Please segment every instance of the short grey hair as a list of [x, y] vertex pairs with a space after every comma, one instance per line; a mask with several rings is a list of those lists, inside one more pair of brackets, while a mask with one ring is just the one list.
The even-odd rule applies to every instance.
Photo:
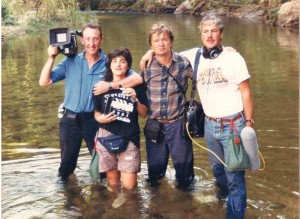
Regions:
[[100, 37], [102, 38], [103, 37], [102, 30], [101, 26], [99, 24], [95, 23], [89, 23], [85, 24], [82, 28], [82, 32], [83, 34], [84, 30], [88, 28], [93, 29], [98, 29], [100, 33]]
[[209, 14], [209, 15], [204, 16], [200, 22], [199, 26], [198, 27], [200, 31], [201, 34], [204, 24], [205, 23], [210, 23], [214, 24], [218, 26], [221, 33], [223, 32], [224, 28], [224, 26], [220, 18], [213, 14]]

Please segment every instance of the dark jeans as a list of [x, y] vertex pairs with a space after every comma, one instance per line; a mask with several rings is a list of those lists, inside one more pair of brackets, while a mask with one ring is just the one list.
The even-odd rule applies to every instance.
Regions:
[[147, 160], [148, 170], [148, 174], [149, 180], [158, 180], [164, 177], [166, 173], [168, 163], [169, 155], [170, 153], [176, 173], [176, 178], [180, 186], [181, 185], [188, 185], [194, 178], [194, 173], [193, 166], [194, 162], [192, 144], [191, 140], [183, 137], [183, 119], [164, 125], [165, 137], [163, 141], [159, 143], [154, 143], [147, 139], [146, 140]]
[[77, 119], [68, 118], [65, 114], [60, 122], [59, 133], [60, 137], [61, 157], [61, 162], [60, 166], [59, 171], [60, 176], [66, 177], [73, 173], [76, 167], [79, 154], [83, 138], [86, 143], [88, 149], [90, 154], [94, 146], [94, 139], [99, 126], [96, 120], [93, 118], [85, 119], [87, 118], [75, 118]]
[[[212, 168], [212, 171], [216, 179], [216, 183], [220, 191], [218, 192], [224, 197], [228, 195], [227, 210], [227, 219], [243, 219], [245, 213], [247, 202], [247, 197], [245, 175], [245, 171], [228, 171], [220, 161], [209, 152], [210, 163]], [[205, 123], [205, 138], [207, 147], [215, 153], [224, 161], [224, 153], [227, 149], [227, 140], [229, 135], [230, 129], [230, 122], [223, 123], [223, 127], [220, 122], [211, 121], [206, 118]], [[234, 122], [237, 129], [239, 133], [245, 125], [245, 119], [242, 117]], [[239, 114], [234, 114], [226, 119], [231, 119], [237, 116]]]

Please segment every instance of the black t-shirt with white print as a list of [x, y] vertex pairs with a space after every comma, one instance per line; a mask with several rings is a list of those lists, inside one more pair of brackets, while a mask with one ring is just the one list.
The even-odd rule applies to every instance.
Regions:
[[[137, 146], [140, 147], [140, 129], [138, 121], [137, 103], [133, 99], [132, 97], [129, 97], [124, 94], [121, 89], [109, 91], [106, 93], [94, 96], [94, 110], [106, 114], [113, 112], [117, 116], [117, 120], [109, 123], [99, 123], [99, 127], [100, 127], [114, 134], [122, 136], [127, 138], [131, 141]], [[148, 107], [148, 101], [146, 93], [146, 87], [144, 84], [135, 87], [135, 89], [139, 102]]]

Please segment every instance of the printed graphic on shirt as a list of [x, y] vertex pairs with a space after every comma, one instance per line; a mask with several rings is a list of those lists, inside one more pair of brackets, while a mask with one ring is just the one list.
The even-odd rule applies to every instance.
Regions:
[[134, 102], [135, 102], [132, 97], [129, 97], [122, 93], [117, 93], [113, 94], [108, 94], [104, 95], [105, 107], [105, 114], [112, 112], [117, 116], [117, 120], [119, 120], [127, 123], [131, 123], [133, 114], [132, 116], [132, 114], [134, 109]]
[[223, 88], [228, 86], [228, 80], [224, 75], [221, 68], [220, 67], [216, 68], [214, 68], [210, 67], [212, 68], [207, 68], [202, 72], [200, 74], [197, 79], [198, 81], [198, 83], [200, 83], [202, 88], [206, 90], [211, 90], [216, 89]]

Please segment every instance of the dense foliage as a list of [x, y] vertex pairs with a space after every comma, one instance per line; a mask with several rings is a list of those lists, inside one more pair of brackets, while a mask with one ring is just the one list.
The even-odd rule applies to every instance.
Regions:
[[61, 23], [67, 23], [71, 26], [81, 18], [78, 15], [78, 11], [77, 0], [26, 0], [22, 1], [16, 0], [3, 0], [2, 7], [2, 24], [7, 25], [14, 25], [27, 26], [27, 31], [36, 31], [51, 27]]

